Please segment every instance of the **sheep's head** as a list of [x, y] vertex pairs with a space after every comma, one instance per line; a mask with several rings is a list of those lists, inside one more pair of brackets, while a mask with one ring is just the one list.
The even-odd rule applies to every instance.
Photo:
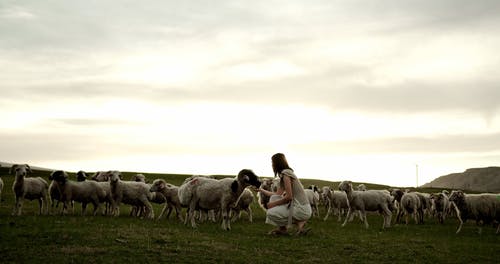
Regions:
[[120, 171], [110, 171], [106, 173], [109, 175], [109, 179], [110, 183], [116, 183], [120, 181], [121, 179], [122, 181], [122, 176]]
[[86, 173], [83, 171], [78, 171], [76, 175], [77, 177], [77, 181], [82, 182], [80, 181], [85, 181], [87, 177]]
[[432, 194], [430, 195], [430, 199], [433, 200], [437, 210], [442, 211], [444, 208], [445, 194], [441, 193], [436, 193], [438, 194]]
[[68, 179], [68, 174], [64, 171], [60, 170], [56, 170], [51, 173], [49, 177], [49, 180], [53, 180], [59, 183], [64, 184]]
[[12, 174], [16, 173], [14, 174], [21, 176], [25, 176], [29, 173], [32, 173], [32, 171], [29, 165], [28, 164], [24, 164], [18, 165], [20, 164], [14, 164], [10, 169], [9, 173]]
[[338, 188], [340, 191], [351, 192], [353, 190], [352, 186], [352, 182], [350, 181], [344, 181], [340, 183]]
[[465, 195], [463, 191], [459, 190], [455, 191], [452, 191], [452, 192], [449, 198], [450, 201], [453, 202], [458, 205], [465, 201]]
[[91, 179], [95, 181], [102, 182], [108, 181], [109, 179], [109, 172], [98, 171], [93, 175]]
[[158, 192], [166, 188], [166, 182], [162, 179], [158, 179], [154, 180], [150, 189], [150, 192]]
[[262, 185], [258, 178], [254, 173], [254, 172], [248, 169], [242, 169], [238, 174], [237, 179], [231, 186], [232, 191], [235, 192], [238, 188], [238, 184], [241, 184], [246, 187], [250, 185], [258, 188]]
[[391, 195], [393, 196], [395, 200], [399, 202], [404, 194], [405, 193], [401, 190], [399, 189], [395, 189], [391, 191]]
[[146, 182], [146, 177], [142, 174], [136, 174], [136, 175], [132, 177], [132, 181], [139, 182], [147, 183]]

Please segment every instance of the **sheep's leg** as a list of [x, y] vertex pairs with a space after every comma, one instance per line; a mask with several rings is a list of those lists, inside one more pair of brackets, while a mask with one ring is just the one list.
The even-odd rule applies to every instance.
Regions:
[[230, 221], [229, 217], [230, 213], [230, 209], [223, 209], [224, 207], [221, 208], [222, 218], [222, 229], [226, 230], [230, 230], [231, 229], [230, 225]]
[[86, 212], [87, 203], [86, 202], [82, 202], [82, 213], [81, 211], [82, 216], [84, 216]]
[[145, 203], [145, 211], [147, 216], [145, 216], [149, 219], [154, 219], [154, 211], [152, 206], [150, 202], [146, 200]]
[[361, 210], [360, 211], [360, 216], [365, 225], [365, 228], [368, 229], [369, 227], [369, 225], [367, 220], [366, 213], [364, 210], [365, 209]]
[[324, 218], [322, 219], [325, 221], [327, 220], [329, 215], [331, 212], [331, 206], [329, 202], [328, 202], [326, 206], [327, 212]]
[[40, 198], [38, 199], [39, 207], [39, 215], [42, 215], [43, 205], [43, 203], [42, 198]]
[[350, 208], [349, 207], [346, 218], [345, 219], [343, 225], [342, 223], [342, 227], [344, 227], [348, 221], [348, 220], [352, 213], [352, 209]]
[[179, 206], [175, 206], [176, 215], [178, 219], [182, 222], [184, 221], [182, 217], [181, 207]]
[[172, 205], [168, 205], [167, 213], [166, 217], [168, 220], [172, 212]]
[[16, 195], [15, 202], [13, 210], [12, 215], [20, 215], [21, 207], [22, 207], [22, 203], [21, 198]]
[[193, 199], [192, 199], [189, 206], [189, 216], [192, 228], [196, 228], [195, 216], [194, 212], [195, 212], [196, 205], [196, 201]]
[[164, 215], [165, 211], [167, 210], [168, 204], [169, 203], [165, 203], [165, 205], [162, 210], [158, 218], [157, 219], [157, 220], [161, 220]]
[[98, 202], [97, 202], [93, 203], [94, 208], [93, 215], [94, 216], [96, 216], [99, 209], [100, 209], [100, 205], [102, 205]]
[[247, 213], [249, 218], [249, 222], [252, 223], [253, 223], [253, 213], [251, 208], [249, 206], [246, 210]]

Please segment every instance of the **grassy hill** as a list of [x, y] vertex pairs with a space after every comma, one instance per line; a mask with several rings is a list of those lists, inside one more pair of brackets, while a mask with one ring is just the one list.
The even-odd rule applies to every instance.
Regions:
[[422, 187], [435, 188], [460, 189], [464, 190], [468, 190], [476, 192], [487, 192], [500, 193], [500, 167], [487, 167], [485, 168], [474, 168], [468, 169], [461, 173], [454, 173], [439, 177], [431, 182], [423, 185]]

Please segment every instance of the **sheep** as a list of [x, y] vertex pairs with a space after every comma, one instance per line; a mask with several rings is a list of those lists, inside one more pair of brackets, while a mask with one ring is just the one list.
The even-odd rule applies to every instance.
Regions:
[[220, 209], [222, 216], [222, 222], [221, 226], [223, 230], [231, 230], [229, 216], [231, 207], [236, 201], [246, 187], [251, 186], [260, 187], [261, 183], [256, 175], [250, 170], [245, 169], [240, 171], [235, 178], [226, 178], [218, 180], [201, 177], [195, 177], [179, 187], [179, 197], [182, 205], [189, 205], [188, 212], [189, 219], [193, 228], [196, 228], [194, 213], [195, 209], [207, 210], [214, 209]]
[[349, 218], [354, 211], [355, 210], [360, 210], [360, 214], [361, 220], [365, 223], [365, 227], [368, 228], [369, 226], [366, 216], [366, 211], [379, 211], [383, 216], [384, 220], [382, 228], [386, 228], [390, 227], [391, 220], [392, 214], [392, 200], [390, 195], [388, 195], [386, 191], [371, 190], [363, 191], [354, 191], [352, 185], [352, 181], [344, 181], [340, 183], [338, 188], [346, 193], [349, 204], [349, 208], [347, 216], [342, 226], [343, 227], [345, 226]]
[[[304, 190], [305, 192], [305, 194], [308, 199], [312, 209], [312, 215], [315, 216], [319, 217], [319, 207], [318, 209], [319, 201], [319, 194], [317, 191], [317, 187], [315, 186], [310, 186], [310, 188]], [[312, 188], [314, 189], [309, 189]]]
[[81, 170], [76, 173], [77, 179], [78, 182], [85, 181], [86, 181], [87, 177], [87, 174], [83, 171]]
[[[57, 184], [53, 178], [52, 177], [50, 174], [49, 179], [51, 182], [48, 188], [49, 197], [51, 205], [51, 208], [52, 214], [55, 209], [56, 207], [57, 209], [61, 200], [61, 196]], [[73, 202], [72, 204], [72, 208], [74, 208], [73, 206]]]
[[148, 190], [150, 189], [148, 185], [144, 183], [140, 182], [132, 182], [122, 181], [122, 177], [121, 172], [117, 171], [108, 172], [110, 183], [112, 198], [114, 202], [113, 208], [112, 210], [115, 216], [119, 216], [119, 206], [121, 202], [131, 205], [136, 206], [145, 206], [145, 210], [146, 218], [153, 219], [154, 217], [154, 212], [150, 201], [153, 197], [152, 193]]
[[[162, 204], [166, 202], [166, 197], [162, 194], [158, 192], [152, 192], [152, 197], [150, 201], [150, 202], [158, 204]], [[146, 212], [145, 207], [132, 206], [132, 210], [130, 211], [130, 215], [133, 216], [144, 216], [145, 210]], [[139, 182], [146, 183], [151, 189], [151, 184], [147, 184], [147, 181], [145, 175], [139, 173], [139, 174], [134, 175], [131, 179], [132, 182]]]
[[[23, 200], [27, 199], [31, 201], [36, 199], [39, 203], [39, 214], [48, 214], [48, 184], [45, 180], [40, 177], [32, 178], [25, 178], [28, 174], [32, 172], [30, 167], [26, 164], [21, 165], [15, 164], [10, 168], [9, 174], [15, 173], [15, 180], [13, 184], [12, 189], [15, 195], [15, 204], [12, 215], [21, 215]], [[45, 204], [45, 211], [43, 209]]]
[[404, 213], [404, 211], [401, 205], [401, 199], [405, 192], [399, 189], [394, 189], [390, 192], [391, 194], [391, 195], [394, 199], [394, 203], [396, 210], [396, 216], [395, 223], [400, 223], [401, 218]]
[[360, 191], [366, 191], [367, 189], [365, 185], [366, 184], [360, 184], [357, 186], [357, 190]]
[[92, 203], [94, 207], [93, 213], [94, 217], [100, 207], [101, 203], [106, 197], [106, 193], [102, 186], [96, 182], [92, 181], [81, 181], [81, 182], [69, 180], [68, 174], [64, 171], [60, 170], [57, 170], [52, 172], [50, 177], [54, 180], [59, 191], [61, 199], [63, 203], [63, 207], [60, 214], [64, 214], [69, 202], [76, 201], [82, 203], [82, 210], [81, 214], [85, 216], [86, 208], [88, 203]]
[[[274, 178], [272, 179], [266, 179], [262, 180], [261, 184], [261, 188], [268, 191], [276, 192], [279, 185], [279, 178]], [[265, 211], [267, 211], [267, 205], [269, 201], [270, 197], [270, 196], [265, 195], [261, 192], [258, 192], [258, 202], [261, 208]]]
[[408, 218], [411, 213], [414, 217], [414, 219], [416, 224], [420, 224], [423, 223], [423, 208], [420, 196], [417, 193], [413, 192], [407, 192], [402, 195], [400, 204], [401, 206], [402, 211], [403, 209], [405, 215], [406, 223], [407, 225], [409, 222]]
[[94, 173], [94, 175], [90, 178], [93, 180], [99, 182], [104, 182], [109, 181], [110, 174], [108, 173], [112, 171], [110, 171], [104, 172], [106, 171], [98, 171]]
[[[486, 224], [494, 222], [499, 223], [500, 221], [500, 198], [499, 194], [466, 194], [460, 190], [452, 191], [448, 201], [454, 204], [458, 219], [460, 223], [457, 229], [456, 234], [460, 232], [463, 224], [466, 220], [471, 219], [476, 220], [476, 224], [482, 222]], [[500, 224], [499, 224], [495, 233], [498, 234], [500, 230]], [[479, 226], [479, 233], [481, 232], [481, 228]]]
[[176, 215], [178, 219], [182, 222], [184, 221], [181, 214], [182, 206], [179, 200], [178, 191], [179, 187], [168, 183], [162, 179], [155, 179], [152, 184], [149, 191], [155, 193], [159, 193], [163, 195], [166, 199], [166, 203], [158, 218], [158, 220], [162, 219], [166, 211], [167, 213], [166, 217], [168, 219], [171, 213], [172, 209], [175, 209]]
[[145, 175], [141, 174], [137, 174], [133, 176], [131, 180], [131, 181], [140, 182], [146, 183], [146, 179]]
[[234, 206], [231, 207], [231, 213], [234, 213], [232, 220], [233, 222], [241, 217], [241, 212], [242, 210], [246, 212], [248, 216], [249, 222], [252, 223], [253, 221], [253, 216], [251, 206], [254, 200], [254, 196], [252, 192], [247, 188], [246, 188], [239, 197], [237, 201], [235, 202]]
[[434, 209], [437, 214], [437, 216], [439, 223], [443, 224], [450, 207], [450, 204], [448, 196], [444, 193], [432, 193], [434, 194], [430, 194], [430, 198], [433, 204]]

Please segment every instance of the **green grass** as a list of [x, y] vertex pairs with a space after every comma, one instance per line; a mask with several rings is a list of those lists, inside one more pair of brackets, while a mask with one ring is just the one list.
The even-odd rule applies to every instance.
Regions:
[[[168, 220], [154, 221], [128, 217], [129, 208], [122, 205], [120, 217], [88, 216], [72, 215], [62, 216], [58, 215], [36, 216], [38, 204], [34, 202], [25, 202], [22, 216], [18, 217], [11, 216], [14, 198], [11, 189], [13, 177], [6, 175], [7, 171], [2, 167], [0, 173], [5, 183], [0, 206], [0, 263], [144, 263], [148, 262], [205, 263], [316, 263], [324, 261], [346, 263], [354, 262], [369, 263], [498, 263], [498, 252], [500, 252], [500, 236], [494, 234], [494, 228], [484, 226], [482, 234], [478, 234], [473, 222], [467, 222], [461, 233], [456, 235], [457, 220], [451, 219], [441, 226], [433, 219], [427, 219], [424, 225], [398, 225], [384, 231], [380, 229], [382, 225], [382, 217], [375, 214], [367, 216], [371, 227], [366, 230], [357, 219], [342, 229], [335, 216], [325, 221], [314, 217], [308, 224], [314, 230], [305, 237], [272, 237], [265, 234], [273, 227], [264, 223], [265, 215], [257, 205], [254, 206], [254, 223], [249, 223], [244, 212], [242, 219], [232, 224], [232, 230], [228, 232], [222, 230], [219, 223], [202, 223], [195, 229], [185, 226], [172, 217]], [[175, 184], [182, 182], [186, 175], [147, 174], [148, 179], [163, 178]], [[332, 185], [332, 183], [304, 179], [304, 184]], [[48, 172], [36, 172], [35, 175], [40, 175], [47, 180]], [[154, 204], [155, 214], [159, 214], [161, 207]], [[76, 205], [75, 212], [79, 213], [80, 205]], [[321, 214], [326, 213], [321, 207]]]

